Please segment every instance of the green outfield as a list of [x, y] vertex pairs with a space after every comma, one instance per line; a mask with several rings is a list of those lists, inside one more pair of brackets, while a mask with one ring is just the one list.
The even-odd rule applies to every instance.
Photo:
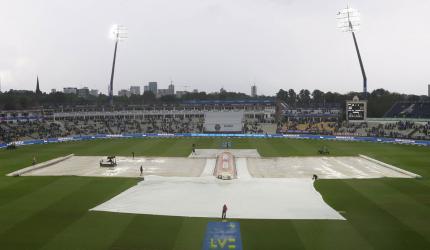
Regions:
[[[87, 211], [136, 184], [140, 180], [129, 178], [52, 177], [6, 177], [5, 174], [30, 165], [34, 154], [39, 162], [72, 153], [79, 155], [116, 155], [131, 156], [131, 152], [147, 156], [186, 156], [190, 153], [192, 144], [196, 143], [199, 148], [217, 148], [225, 139], [206, 138], [162, 139], [121, 139], [90, 141], [21, 147], [14, 151], [0, 150], [0, 249], [201, 249], [206, 224], [210, 219], [123, 214]], [[346, 221], [292, 220], [240, 220], [244, 249], [430, 249], [430, 147], [370, 143], [279, 139], [227, 139], [233, 142], [233, 148], [255, 148], [264, 156], [301, 156], [318, 155], [317, 151], [325, 144], [333, 155], [350, 156], [364, 154], [421, 175], [422, 179], [324, 180], [316, 181], [316, 187], [326, 202], [345, 217]]]

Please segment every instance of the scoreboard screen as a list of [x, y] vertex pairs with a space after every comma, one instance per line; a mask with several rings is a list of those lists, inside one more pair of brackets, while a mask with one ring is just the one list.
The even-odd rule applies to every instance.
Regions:
[[347, 119], [350, 120], [364, 120], [365, 118], [365, 103], [348, 103], [347, 106]]

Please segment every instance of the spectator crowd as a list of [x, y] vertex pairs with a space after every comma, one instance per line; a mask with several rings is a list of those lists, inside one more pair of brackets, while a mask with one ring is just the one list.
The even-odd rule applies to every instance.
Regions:
[[[203, 133], [204, 117], [184, 117], [180, 118], [154, 117], [142, 119], [136, 118], [114, 117], [104, 117], [102, 118], [88, 118], [53, 120], [16, 121], [12, 122], [0, 122], [0, 143], [22, 140], [54, 138], [78, 135], [112, 134], [135, 133]], [[430, 122], [414, 122], [408, 121], [386, 122], [349, 123], [338, 121], [337, 119], [328, 117], [316, 120], [312, 118], [291, 118], [287, 121], [276, 123], [270, 123], [253, 119], [244, 120], [242, 133], [247, 133], [251, 134], [258, 133], [305, 133], [331, 135], [366, 136], [403, 138], [414, 139], [430, 139]]]

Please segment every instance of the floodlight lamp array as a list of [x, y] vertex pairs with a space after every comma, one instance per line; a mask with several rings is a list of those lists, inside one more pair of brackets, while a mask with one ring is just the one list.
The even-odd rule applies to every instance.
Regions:
[[355, 9], [348, 7], [338, 12], [336, 18], [338, 23], [337, 25], [338, 29], [339, 29], [344, 32], [352, 32], [359, 31], [360, 27], [360, 13]]
[[128, 38], [128, 30], [125, 26], [121, 25], [113, 25], [110, 31], [110, 35], [111, 39], [120, 41], [124, 40]]

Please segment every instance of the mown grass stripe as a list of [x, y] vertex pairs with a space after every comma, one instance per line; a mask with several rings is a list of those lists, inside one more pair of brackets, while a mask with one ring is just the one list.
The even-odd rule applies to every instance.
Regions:
[[[104, 202], [113, 196], [118, 194], [136, 184], [137, 180], [123, 178], [119, 179], [114, 178], [110, 178], [101, 185], [99, 185], [100, 178], [91, 178], [93, 179], [85, 189], [89, 191], [83, 196], [90, 195], [98, 198], [88, 203], [80, 204], [83, 215], [78, 219], [76, 219], [67, 225], [54, 236], [44, 244], [43, 249], [106, 249], [115, 241], [118, 236], [132, 220], [132, 215], [105, 213], [107, 212], [87, 211], [97, 205]], [[74, 242], [73, 247], [67, 244], [67, 242]], [[64, 216], [67, 216], [67, 211], [64, 211]]]
[[[36, 213], [15, 224], [0, 235], [2, 244], [6, 246], [16, 246], [19, 248], [39, 248], [51, 240], [57, 234], [61, 232], [71, 224], [80, 219], [84, 214], [88, 212], [88, 209], [102, 202], [110, 194], [105, 192], [106, 188], [116, 189], [109, 185], [109, 181], [100, 184], [98, 178], [81, 178], [72, 189], [55, 202], [48, 205]], [[98, 199], [91, 200], [81, 199], [87, 195], [91, 197], [97, 197]], [[28, 236], [22, 239], [23, 234]], [[120, 185], [121, 189], [126, 186]], [[42, 226], [44, 230], [39, 230]]]
[[88, 212], [50, 239], [41, 249], [46, 250], [53, 250], [84, 249], [99, 250], [107, 249], [117, 240], [121, 233], [127, 226], [131, 222], [134, 215], [130, 214], [115, 214], [114, 217], [111, 213], [101, 212]]
[[[56, 178], [52, 177], [40, 177], [51, 183], [44, 185], [33, 192], [7, 204], [4, 206], [0, 207], [0, 243], [4, 237], [3, 231], [4, 232], [18, 225], [32, 216], [41, 212], [48, 207], [59, 201], [64, 197], [77, 190], [90, 180], [74, 180], [70, 177], [64, 177]], [[54, 178], [54, 181], [49, 180], [50, 178]], [[25, 231], [25, 228], [21, 229]]]
[[306, 248], [304, 244], [301, 240], [291, 220], [259, 220], [258, 222], [254, 220], [240, 220], [242, 241], [243, 241], [243, 248], [252, 250], [263, 249], [301, 249]]
[[395, 179], [391, 180], [392, 179], [386, 179], [385, 182], [386, 184], [391, 186], [392, 188], [397, 190], [397, 191], [421, 204], [427, 206], [430, 210], [430, 182], [422, 179], [407, 179], [399, 180]]
[[31, 196], [40, 189], [51, 184], [57, 180], [54, 178], [42, 178], [20, 177], [12, 177], [5, 180], [15, 180], [12, 182], [7, 182], [10, 184], [0, 188], [0, 207], [8, 205], [13, 205], [14, 201], [21, 199], [26, 196]]
[[430, 208], [420, 203], [392, 187], [388, 184], [389, 180], [382, 180], [379, 182], [370, 182], [365, 186], [361, 184], [359, 185], [349, 185], [356, 191], [365, 196], [380, 208], [387, 212], [389, 214], [394, 217], [406, 227], [420, 234], [426, 240], [428, 245], [430, 246], [430, 239], [426, 239], [426, 235], [430, 235], [430, 229], [429, 225], [430, 221]]
[[132, 220], [122, 232], [116, 241], [111, 245], [110, 249], [173, 249], [183, 218], [181, 217], [160, 216], [142, 215], [135, 215]]
[[215, 219], [193, 218], [186, 217], [181, 221], [181, 225], [176, 237], [174, 244], [174, 250], [182, 250], [197, 249], [201, 249], [203, 245], [203, 242], [206, 230], [206, 226], [209, 221], [215, 221]]
[[413, 229], [403, 223], [398, 217], [394, 216], [388, 212], [379, 204], [375, 203], [371, 196], [376, 193], [368, 188], [368, 192], [363, 192], [355, 186], [359, 185], [364, 185], [364, 183], [360, 184], [355, 183], [358, 181], [344, 181], [345, 185], [341, 187], [342, 192], [351, 194], [350, 197], [354, 197], [354, 202], [350, 202], [347, 206], [348, 213], [344, 215], [352, 225], [357, 228], [358, 232], [372, 244], [375, 248], [392, 249], [420, 249], [416, 246], [424, 247], [429, 245], [428, 240]]
[[373, 249], [373, 248], [366, 239], [362, 237], [352, 225], [347, 221], [321, 220], [291, 220], [298, 234], [306, 249], [325, 249], [329, 250], [334, 249], [355, 249], [360, 250]]

